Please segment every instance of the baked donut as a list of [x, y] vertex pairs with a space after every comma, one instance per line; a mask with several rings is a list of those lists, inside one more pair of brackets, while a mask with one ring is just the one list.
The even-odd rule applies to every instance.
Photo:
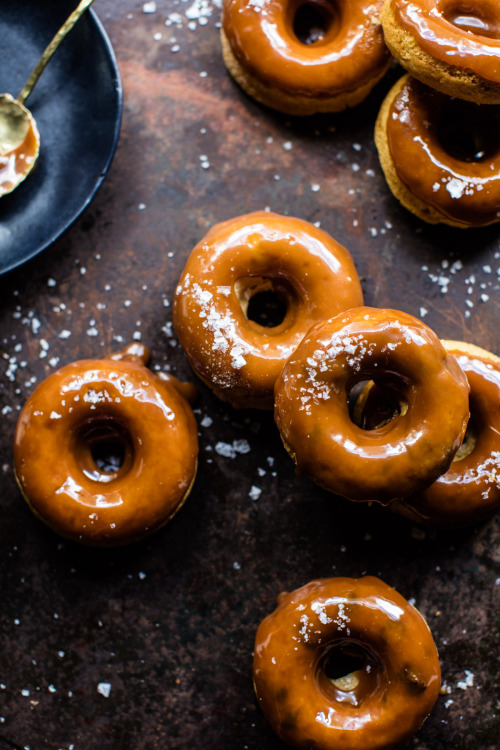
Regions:
[[196, 422], [190, 406], [177, 388], [175, 379], [155, 375], [145, 367], [149, 354], [143, 345], [134, 344], [109, 358], [77, 361], [64, 367], [50, 376], [38, 386], [26, 403], [20, 415], [15, 432], [14, 459], [16, 478], [27, 503], [35, 514], [56, 532], [75, 541], [94, 546], [115, 546], [135, 541], [157, 530], [175, 514], [188, 496], [196, 474], [198, 447]]
[[[215, 225], [193, 250], [187, 262], [176, 290], [173, 307], [173, 322], [180, 341], [195, 372], [219, 398], [237, 407], [272, 409], [274, 383], [283, 365], [313, 323], [362, 303], [362, 291], [352, 259], [348, 251], [323, 231], [301, 219], [281, 216], [270, 212], [256, 212]], [[283, 305], [280, 318], [266, 321], [252, 319], [251, 305], [266, 297]]]
[[381, 165], [390, 189], [403, 206], [425, 221], [431, 223], [443, 223], [462, 228], [487, 225], [500, 221], [500, 107], [482, 107], [472, 103], [450, 98], [406, 75], [395, 84], [384, 100], [376, 122], [375, 139]]
[[391, 58], [385, 45], [377, 14], [382, 0], [257, 0], [251, 3], [244, 0], [223, 0], [221, 39], [223, 58], [229, 72], [246, 93], [258, 101], [276, 110], [294, 115], [308, 115], [318, 112], [336, 112], [360, 103], [387, 71]]
[[396, 60], [412, 75], [424, 83], [446, 94], [482, 104], [500, 104], [500, 6], [497, 0], [384, 0], [380, 15], [386, 43]]
[[470, 418], [465, 438], [447, 472], [441, 476], [427, 489], [415, 496], [405, 499], [394, 508], [415, 520], [441, 526], [463, 525], [482, 521], [490, 517], [500, 510], [500, 358], [488, 351], [468, 343], [453, 341], [443, 341], [447, 351], [456, 358], [470, 383]]
[[377, 578], [368, 576], [358, 579], [340, 577], [313, 581], [291, 593], [281, 594], [275, 611], [262, 621], [256, 635], [253, 668], [255, 690], [260, 707], [278, 736], [294, 748], [322, 750], [390, 750], [398, 746], [418, 730], [434, 705], [440, 690], [440, 664], [435, 644], [423, 616], [392, 588]]
[[[285, 447], [296, 463], [298, 473], [306, 475], [328, 490], [355, 501], [377, 501], [385, 505], [392, 500], [414, 494], [427, 486], [448, 468], [463, 439], [469, 415], [467, 379], [453, 356], [448, 355], [435, 333], [419, 320], [404, 312], [363, 307], [352, 310], [313, 326], [284, 367], [275, 386], [275, 418]], [[349, 414], [348, 400], [355, 384], [372, 379], [381, 387], [395, 392], [406, 407], [397, 418], [375, 430], [364, 430], [352, 421]]]

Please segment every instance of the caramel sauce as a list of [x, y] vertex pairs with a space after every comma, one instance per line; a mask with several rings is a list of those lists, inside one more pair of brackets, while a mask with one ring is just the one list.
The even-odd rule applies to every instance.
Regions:
[[422, 49], [433, 57], [447, 64], [471, 71], [491, 82], [500, 83], [500, 8], [496, 0], [465, 0], [461, 2], [457, 0], [390, 0], [395, 17], [399, 25], [414, 36]]
[[25, 140], [19, 147], [6, 155], [0, 155], [0, 196], [8, 193], [28, 175], [33, 168], [37, 158], [39, 149], [39, 135], [37, 129], [31, 120]]
[[390, 153], [399, 178], [413, 194], [446, 216], [465, 225], [480, 226], [500, 219], [500, 107], [492, 105], [485, 108], [472, 103], [451, 99], [407, 76], [402, 80], [401, 87], [391, 106], [387, 122], [387, 134]]
[[288, 93], [297, 95], [321, 97], [331, 96], [344, 91], [353, 91], [372, 80], [386, 68], [389, 60], [380, 25], [372, 21], [381, 0], [359, 0], [347, 3], [338, 3], [333, 0], [312, 0], [308, 2], [297, 0], [285, 4], [280, 0], [256, 0], [250, 3], [245, 0], [223, 0], [223, 29], [229, 41], [233, 53], [243, 66], [262, 83]]

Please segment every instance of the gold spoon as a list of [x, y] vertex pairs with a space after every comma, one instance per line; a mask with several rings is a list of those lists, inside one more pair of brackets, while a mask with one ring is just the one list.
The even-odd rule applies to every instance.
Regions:
[[27, 177], [34, 167], [38, 157], [40, 144], [40, 136], [34, 117], [24, 104], [31, 93], [43, 71], [64, 38], [77, 22], [94, 0], [81, 0], [77, 8], [73, 11], [46, 48], [19, 95], [16, 99], [8, 93], [0, 94], [0, 196], [11, 192]]

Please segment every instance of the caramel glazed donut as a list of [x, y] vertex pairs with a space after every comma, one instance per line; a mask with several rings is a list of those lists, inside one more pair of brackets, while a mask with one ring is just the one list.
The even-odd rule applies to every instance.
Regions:
[[386, 43], [396, 60], [410, 73], [424, 83], [446, 94], [482, 104], [500, 104], [500, 6], [497, 0], [384, 0], [380, 15]]
[[[416, 521], [442, 526], [463, 525], [482, 521], [490, 517], [500, 510], [500, 358], [482, 348], [462, 342], [452, 341], [442, 341], [448, 352], [454, 356], [467, 377], [470, 385], [470, 418], [465, 438], [448, 471], [437, 479], [431, 486], [419, 494], [393, 504], [391, 508]], [[374, 410], [366, 403], [368, 410]]]
[[318, 112], [336, 112], [359, 104], [388, 70], [391, 58], [385, 45], [378, 17], [381, 0], [250, 0], [223, 0], [221, 39], [223, 58], [229, 72], [246, 93], [258, 101], [276, 110], [295, 115], [308, 115]]
[[[298, 473], [307, 475], [324, 488], [354, 501], [373, 500], [385, 504], [395, 499], [409, 496], [428, 486], [448, 468], [463, 439], [469, 415], [468, 397], [469, 385], [455, 358], [449, 355], [434, 332], [419, 320], [404, 312], [363, 307], [352, 310], [313, 326], [284, 367], [275, 387], [275, 417], [284, 445], [296, 463]], [[355, 385], [373, 379], [383, 389], [394, 391], [406, 407], [395, 419], [377, 429], [364, 430], [351, 420], [347, 401]]]
[[261, 623], [256, 634], [253, 669], [255, 690], [260, 707], [278, 736], [294, 748], [322, 750], [390, 750], [398, 746], [417, 731], [433, 707], [440, 690], [440, 667], [436, 647], [424, 618], [396, 591], [375, 577], [364, 577], [359, 579], [333, 578], [313, 581], [291, 593], [279, 595], [277, 609]]
[[500, 221], [500, 107], [486, 107], [445, 96], [405, 74], [391, 89], [382, 103], [375, 127], [375, 140], [380, 160], [389, 188], [402, 205], [423, 220], [430, 223], [443, 223], [462, 228], [483, 226]]
[[145, 366], [149, 354], [143, 345], [133, 344], [106, 359], [82, 360], [68, 365], [53, 374], [38, 386], [26, 403], [20, 415], [15, 432], [14, 459], [16, 477], [22, 492], [33, 513], [55, 531], [75, 541], [94, 546], [115, 546], [135, 541], [158, 529], [177, 512], [189, 494], [196, 474], [198, 447], [196, 420], [185, 397], [193, 398], [193, 388], [166, 375], [154, 375]]
[[[350, 253], [326, 233], [301, 219], [281, 216], [268, 212], [256, 212], [215, 225], [191, 253], [177, 286], [173, 308], [173, 322], [180, 341], [195, 372], [219, 398], [237, 407], [272, 409], [274, 383], [285, 362], [311, 326], [318, 321], [354, 306], [362, 304], [362, 291]], [[249, 318], [249, 303], [267, 292], [286, 306], [283, 319], [275, 326], [267, 327]]]

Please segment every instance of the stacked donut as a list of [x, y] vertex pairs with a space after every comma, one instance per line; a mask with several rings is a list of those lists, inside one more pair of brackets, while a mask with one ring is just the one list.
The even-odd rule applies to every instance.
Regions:
[[380, 16], [386, 43], [394, 57], [408, 72], [393, 87], [383, 102], [376, 124], [375, 139], [385, 177], [392, 192], [407, 209], [429, 223], [444, 223], [461, 228], [483, 226], [500, 221], [500, 7], [496, 0], [466, 3], [449, 0], [384, 0]]

